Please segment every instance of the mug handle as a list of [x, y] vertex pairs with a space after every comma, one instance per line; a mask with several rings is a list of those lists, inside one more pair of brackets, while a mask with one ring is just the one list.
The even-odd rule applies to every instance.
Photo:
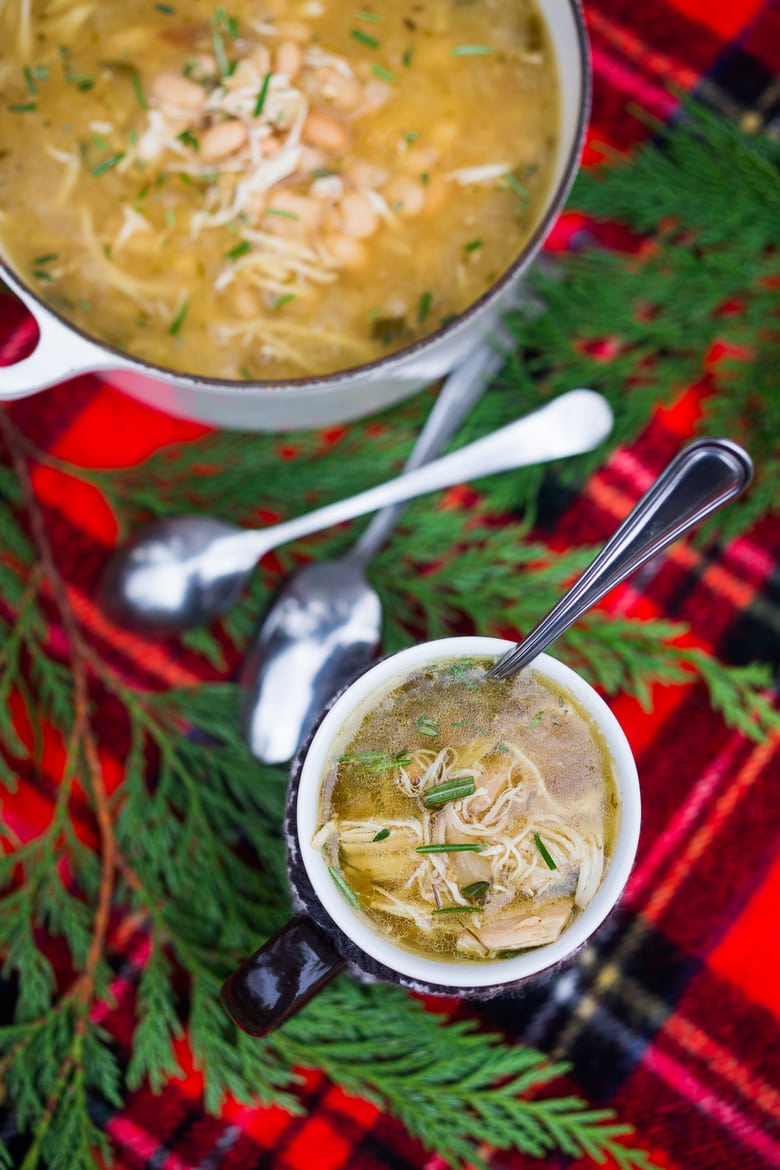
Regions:
[[36, 347], [31, 354], [12, 365], [0, 367], [0, 400], [14, 400], [32, 395], [50, 386], [78, 375], [104, 368], [122, 368], [125, 363], [114, 355], [109, 356], [102, 347], [87, 340], [74, 329], [62, 322], [35, 298], [3, 268], [0, 275], [5, 283], [36, 319], [39, 335]]
[[336, 949], [329, 937], [307, 917], [299, 915], [289, 922], [230, 975], [220, 990], [220, 999], [229, 1016], [244, 1031], [256, 1037], [265, 1036], [301, 1007], [344, 966], [345, 960]]

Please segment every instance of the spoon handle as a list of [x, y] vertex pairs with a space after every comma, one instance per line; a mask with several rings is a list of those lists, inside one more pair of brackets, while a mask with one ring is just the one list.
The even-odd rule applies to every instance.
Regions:
[[[425, 464], [440, 451], [454, 435], [474, 404], [478, 401], [493, 375], [500, 369], [507, 357], [496, 345], [486, 341], [472, 352], [467, 359], [448, 376], [435, 402], [404, 467], [405, 474]], [[364, 566], [384, 544], [405, 508], [405, 501], [385, 507], [377, 513], [356, 542], [347, 559], [359, 566]]]
[[250, 553], [255, 559], [284, 543], [392, 504], [476, 478], [527, 465], [545, 462], [593, 450], [609, 433], [612, 425], [611, 410], [602, 396], [590, 390], [580, 389], [568, 392], [536, 411], [452, 453], [345, 500], [338, 501], [284, 523], [251, 533], [242, 532], [238, 538], [244, 555]]
[[702, 439], [689, 445], [676, 456], [641, 499], [581, 576], [556, 605], [518, 645], [506, 653], [487, 673], [489, 679], [507, 678], [516, 674], [613, 588], [679, 537], [743, 491], [753, 478], [752, 460], [740, 446], [726, 439]]

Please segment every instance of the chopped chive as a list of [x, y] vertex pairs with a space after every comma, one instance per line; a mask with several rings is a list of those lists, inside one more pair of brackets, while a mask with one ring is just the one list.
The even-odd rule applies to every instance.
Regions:
[[295, 294], [291, 293], [287, 293], [279, 296], [275, 299], [271, 307], [276, 310], [295, 299]]
[[431, 912], [434, 915], [461, 914], [466, 913], [478, 913], [483, 912], [483, 908], [478, 906], [468, 905], [460, 906], [456, 906], [439, 907]]
[[29, 93], [34, 96], [38, 92], [34, 73], [30, 66], [26, 65], [23, 70], [24, 77], [26, 86]]
[[245, 366], [241, 366], [239, 370], [241, 377], [245, 380], [252, 380], [253, 376], [251, 371]]
[[487, 45], [471, 44], [453, 46], [450, 51], [452, 56], [460, 57], [492, 55], [494, 51], [492, 47]]
[[480, 239], [476, 239], [471, 241], [470, 241], [464, 245], [464, 251], [468, 253], [473, 252], [482, 247], [483, 241]]
[[423, 185], [428, 185], [430, 179], [430, 175], [428, 171], [420, 173], [420, 180]]
[[38, 281], [45, 282], [52, 282], [55, 278], [51, 273], [45, 270], [35, 269], [33, 271], [33, 275]]
[[356, 894], [338, 869], [333, 866], [328, 866], [329, 872], [334, 882], [346, 899], [355, 909], [359, 909], [359, 903]]
[[437, 807], [450, 801], [462, 798], [473, 794], [476, 790], [475, 782], [473, 777], [464, 777], [462, 778], [454, 779], [432, 787], [425, 792], [423, 802], [426, 808]]
[[395, 76], [391, 71], [376, 63], [371, 64], [371, 72], [379, 79], [388, 83], [393, 83], [395, 80]]
[[200, 144], [199, 140], [189, 129], [185, 129], [177, 135], [177, 140], [190, 147], [196, 151], [200, 151]]
[[417, 324], [422, 325], [426, 319], [430, 311], [433, 297], [431, 292], [426, 291], [421, 294], [418, 306], [417, 315]]
[[413, 48], [410, 47], [403, 52], [402, 59], [402, 63], [405, 67], [409, 67], [411, 64], [413, 56]]
[[476, 900], [484, 899], [490, 888], [490, 882], [482, 880], [474, 882], [461, 888], [461, 893], [466, 897]]
[[136, 68], [132, 68], [130, 74], [130, 78], [134, 93], [137, 103], [142, 111], [146, 111], [149, 107], [143, 91], [139, 73]]
[[98, 177], [119, 164], [125, 156], [125, 152], [123, 151], [111, 155], [104, 159], [90, 170], [93, 177]]
[[59, 253], [54, 252], [52, 253], [47, 253], [34, 258], [33, 263], [36, 267], [42, 267], [53, 262], [59, 258]]
[[363, 763], [377, 770], [384, 770], [399, 767], [408, 766], [412, 761], [406, 752], [400, 752], [391, 757], [386, 752], [378, 751], [365, 751], [367, 752], [349, 753], [335, 757], [333, 762], [348, 762]]
[[530, 198], [529, 192], [516, 176], [509, 171], [503, 178], [508, 189], [512, 190], [519, 198], [523, 207], [527, 204]]
[[38, 80], [44, 80], [48, 79], [49, 73], [48, 65], [39, 65], [32, 70], [33, 76]]
[[220, 28], [212, 27], [212, 40], [219, 73], [221, 77], [227, 77], [230, 66], [227, 56]]
[[375, 38], [366, 33], [360, 29], [352, 29], [350, 32], [350, 36], [364, 46], [373, 49], [379, 49], [379, 41]]
[[554, 860], [542, 840], [538, 832], [534, 832], [534, 842], [545, 863], [550, 870], [556, 870], [557, 866]]
[[[474, 659], [463, 659], [449, 664], [446, 669], [445, 673], [452, 675], [456, 680], [464, 685], [471, 691], [477, 691], [479, 688], [477, 682], [465, 672], [474, 665]], [[463, 721], [458, 721], [458, 725], [463, 725]]]
[[435, 737], [439, 732], [439, 722], [425, 715], [421, 715], [417, 720], [416, 725], [419, 731], [423, 734], [430, 737]]
[[540, 711], [531, 719], [527, 726], [527, 730], [532, 730], [537, 727], [543, 717], [543, 711]]
[[171, 5], [164, 3], [156, 3], [154, 6], [156, 10], [164, 14], [170, 15], [175, 13], [175, 8]]
[[247, 240], [241, 240], [240, 242], [230, 249], [224, 254], [226, 259], [235, 260], [251, 251], [251, 243]]
[[415, 851], [419, 854], [423, 854], [467, 852], [480, 852], [484, 850], [485, 845], [480, 843], [453, 843], [451, 844], [435, 844], [418, 846]]
[[508, 746], [504, 742], [499, 742], [496, 746], [496, 751], [505, 754], [509, 754], [510, 750]]
[[264, 214], [273, 215], [293, 220], [299, 220], [300, 216], [296, 213], [284, 209], [271, 207], [264, 208]]
[[17, 103], [6, 106], [10, 112], [32, 112], [37, 111], [38, 107], [37, 102], [26, 102], [24, 103]]
[[189, 310], [189, 302], [185, 301], [176, 314], [169, 327], [168, 332], [171, 336], [176, 336], [181, 329]]
[[263, 110], [266, 100], [272, 75], [269, 69], [264, 76], [258, 95], [253, 112], [255, 118], [259, 117]]
[[355, 13], [355, 17], [371, 23], [380, 23], [382, 18], [379, 14], [366, 10], [357, 10]]
[[372, 839], [372, 842], [379, 842], [389, 837], [390, 833], [389, 829], [385, 827], [385, 828], [380, 829]]

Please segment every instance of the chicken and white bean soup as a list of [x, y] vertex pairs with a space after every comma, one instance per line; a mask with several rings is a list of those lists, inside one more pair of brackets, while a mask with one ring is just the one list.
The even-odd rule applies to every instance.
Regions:
[[320, 824], [313, 838], [343, 896], [370, 920], [373, 928], [403, 947], [437, 959], [481, 960], [503, 958], [554, 941], [595, 897], [615, 845], [619, 813], [611, 756], [599, 730], [570, 694], [531, 669], [508, 681], [484, 682], [488, 661], [461, 659], [415, 671], [339, 737], [321, 788]]
[[8, 264], [63, 316], [112, 347], [165, 368], [226, 380], [265, 381], [315, 376], [371, 362], [433, 332], [477, 300], [516, 259], [544, 211], [557, 149], [560, 91], [551, 41], [533, 0], [322, 0], [169, 0], [32, 0], [0, 5], [0, 249]]

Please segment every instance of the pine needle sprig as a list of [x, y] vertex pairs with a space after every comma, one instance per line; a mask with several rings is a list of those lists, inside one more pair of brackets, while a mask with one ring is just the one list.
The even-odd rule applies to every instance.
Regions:
[[[115, 674], [78, 624], [30, 480], [31, 463], [48, 463], [95, 486], [111, 505], [124, 533], [152, 517], [207, 510], [244, 524], [287, 518], [398, 473], [432, 402], [430, 391], [377, 418], [322, 434], [287, 437], [222, 433], [165, 449], [137, 467], [111, 472], [71, 467], [39, 450], [0, 414], [0, 782], [7, 790], [42, 767], [44, 726], [60, 736], [67, 760], [49, 825], [32, 841], [22, 842], [5, 826], [0, 843], [0, 945], [4, 978], [16, 971], [14, 1019], [0, 1031], [0, 1076], [20, 1134], [28, 1134], [23, 1169], [87, 1170], [108, 1153], [105, 1136], [92, 1119], [95, 1098], [118, 1105], [143, 1082], [156, 1091], [178, 1072], [177, 1048], [185, 1039], [204, 1078], [206, 1107], [216, 1112], [226, 1095], [299, 1109], [297, 1069], [314, 1063], [344, 1089], [374, 1101], [454, 1165], [483, 1160], [490, 1145], [537, 1155], [554, 1150], [640, 1170], [651, 1167], [647, 1155], [625, 1143], [631, 1132], [610, 1113], [548, 1092], [567, 1066], [430, 1011], [397, 989], [358, 984], [342, 977], [264, 1042], [239, 1034], [217, 1002], [224, 975], [284, 922], [290, 911], [281, 826], [287, 774], [250, 759], [238, 731], [236, 687], [224, 682], [148, 695]], [[529, 537], [542, 493], [575, 490], [616, 444], [634, 439], [656, 410], [705, 377], [702, 430], [739, 437], [756, 457], [758, 476], [751, 495], [717, 519], [726, 539], [774, 513], [780, 467], [772, 438], [778, 433], [775, 263], [768, 233], [777, 223], [777, 148], [691, 109], [689, 118], [629, 161], [615, 160], [579, 181], [573, 202], [598, 221], [615, 218], [649, 238], [625, 255], [594, 247], [558, 263], [564, 279], [534, 278], [547, 310], [511, 320], [519, 348], [459, 434], [457, 446], [578, 385], [592, 385], [609, 396], [617, 423], [608, 445], [578, 460], [494, 477], [473, 485], [468, 507], [417, 500], [371, 568], [386, 613], [385, 650], [457, 629], [528, 630], [593, 555], [588, 547], [557, 554]], [[758, 741], [779, 727], [766, 666], [734, 667], [691, 645], [682, 623], [634, 621], [597, 610], [568, 631], [555, 650], [608, 692], [633, 694], [649, 707], [656, 686], [704, 681], [713, 706], [732, 727]], [[213, 628], [189, 633], [186, 644], [222, 674], [235, 663], [277, 581], [304, 559], [344, 552], [365, 521], [283, 548], [254, 574], [245, 600]], [[95, 1004], [111, 1002], [111, 914], [131, 918], [148, 944], [136, 986], [136, 1024], [127, 1068], [119, 1070], [110, 1036], [89, 1019]], [[111, 792], [97, 748], [96, 729], [105, 703], [112, 709], [112, 751], [123, 770]], [[61, 989], [54, 981], [52, 942], [67, 951], [74, 978]], [[709, 356], [719, 344], [735, 356], [715, 362]], [[18, 1164], [0, 1142], [0, 1165]]]

